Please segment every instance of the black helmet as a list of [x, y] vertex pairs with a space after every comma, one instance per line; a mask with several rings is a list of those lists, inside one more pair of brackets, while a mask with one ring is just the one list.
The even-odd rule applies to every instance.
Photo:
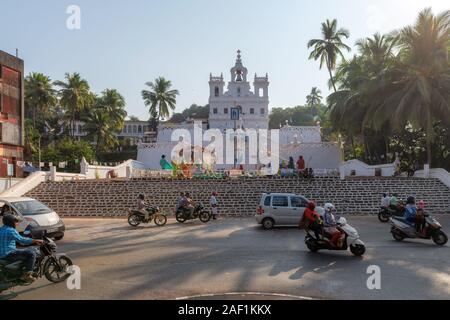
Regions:
[[405, 203], [410, 204], [415, 204], [415, 197], [411, 196], [407, 198], [407, 202]]
[[14, 228], [16, 223], [21, 222], [21, 219], [17, 216], [13, 214], [8, 214], [4, 215], [4, 216], [2, 220], [3, 224], [3, 225], [8, 226]]
[[139, 194], [138, 198], [142, 200], [146, 199], [145, 198], [145, 196], [143, 194]]

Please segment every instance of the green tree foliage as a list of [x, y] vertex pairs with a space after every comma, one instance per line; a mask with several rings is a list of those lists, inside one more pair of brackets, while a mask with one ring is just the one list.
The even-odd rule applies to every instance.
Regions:
[[175, 109], [176, 105], [176, 96], [179, 95], [178, 90], [171, 89], [171, 81], [167, 80], [163, 77], [159, 77], [153, 82], [147, 82], [146, 84], [151, 90], [142, 90], [142, 97], [146, 106], [148, 106], [151, 120], [150, 122], [152, 127], [156, 131], [159, 121], [166, 118], [170, 117], [170, 112]]
[[180, 113], [174, 113], [170, 119], [169, 118], [169, 122], [174, 123], [180, 123], [184, 121], [189, 118], [192, 119], [208, 119], [210, 110], [209, 104], [204, 106], [199, 106], [196, 104], [192, 104], [190, 107], [184, 110]]

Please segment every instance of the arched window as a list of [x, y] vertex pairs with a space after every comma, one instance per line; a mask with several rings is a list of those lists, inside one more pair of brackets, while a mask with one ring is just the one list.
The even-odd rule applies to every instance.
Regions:
[[259, 88], [258, 92], [258, 96], [261, 97], [263, 97], [264, 93], [264, 92], [263, 88]]
[[215, 97], [219, 97], [219, 87], [216, 86], [214, 90]]

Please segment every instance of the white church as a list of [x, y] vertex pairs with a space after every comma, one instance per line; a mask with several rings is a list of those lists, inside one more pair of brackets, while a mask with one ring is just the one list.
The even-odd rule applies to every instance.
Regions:
[[[262, 77], [255, 74], [253, 81], [253, 91], [248, 78], [248, 71], [243, 64], [241, 54], [239, 50], [236, 61], [230, 72], [230, 80], [225, 88], [224, 75], [216, 76], [210, 75], [209, 84], [209, 100], [210, 110], [209, 119], [201, 125], [203, 129], [218, 129], [223, 132], [229, 129], [269, 129], [269, 79], [267, 74]], [[320, 123], [316, 126], [306, 127], [299, 127], [286, 125], [279, 129], [279, 161], [288, 161], [290, 156], [296, 161], [301, 154], [304, 158], [307, 166], [316, 169], [338, 170], [341, 159], [340, 147], [336, 143], [322, 142]], [[159, 125], [156, 143], [139, 143], [137, 160], [143, 163], [151, 169], [160, 169], [159, 161], [163, 154], [169, 160], [174, 147], [178, 144], [178, 140], [172, 142], [172, 134], [175, 129], [187, 129], [193, 137], [194, 121], [187, 119], [183, 124], [164, 123]], [[239, 163], [243, 163], [244, 168], [253, 169], [254, 165], [247, 165], [247, 156], [245, 160], [241, 159]], [[216, 164], [215, 169], [225, 169], [234, 165]], [[211, 142], [203, 142], [203, 148]]]

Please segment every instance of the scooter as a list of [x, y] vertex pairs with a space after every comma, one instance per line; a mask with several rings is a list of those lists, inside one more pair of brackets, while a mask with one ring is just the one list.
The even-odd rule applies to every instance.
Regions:
[[[64, 253], [56, 253], [57, 249], [57, 246], [53, 240], [45, 236], [45, 232], [33, 232], [33, 238], [40, 238], [45, 242], [39, 248], [35, 247], [37, 252], [37, 256], [33, 273], [35, 277], [41, 277], [45, 276], [51, 283], [59, 283], [65, 281], [72, 273], [70, 268], [73, 264], [71, 259]], [[0, 260], [0, 292], [18, 286], [27, 286], [31, 284], [31, 282], [27, 282], [21, 279], [24, 272], [24, 268], [23, 261], [17, 261], [12, 263], [6, 260]], [[30, 232], [27, 227], [24, 233], [25, 236], [29, 236]]]
[[145, 209], [149, 214], [149, 217], [146, 221], [145, 216], [142, 212], [141, 212], [137, 210], [132, 210], [130, 209], [128, 213], [128, 222], [130, 226], [136, 227], [143, 223], [147, 224], [152, 222], [152, 219], [156, 225], [159, 226], [163, 226], [167, 223], [167, 219], [166, 215], [160, 212], [160, 208], [155, 206], [153, 207], [149, 207]]
[[400, 206], [398, 210], [394, 210], [390, 208], [380, 207], [380, 210], [378, 214], [378, 218], [381, 222], [386, 223], [390, 221], [388, 220], [392, 217], [402, 217], [404, 214], [404, 210], [405, 212], [404, 206]]
[[406, 238], [417, 239], [425, 239], [429, 240], [432, 239], [435, 244], [442, 246], [448, 242], [448, 238], [446, 234], [441, 230], [442, 226], [436, 219], [428, 214], [424, 214], [424, 225], [421, 232], [417, 232], [415, 226], [408, 224], [404, 218], [396, 217], [389, 218], [392, 226], [391, 231], [393, 238], [397, 241], [402, 241]]
[[330, 240], [325, 236], [323, 235], [317, 239], [314, 234], [310, 229], [306, 231], [305, 243], [309, 250], [314, 253], [324, 249], [328, 250], [339, 251], [345, 251], [350, 248], [351, 253], [358, 257], [363, 255], [365, 253], [366, 249], [364, 242], [359, 239], [359, 235], [356, 229], [347, 223], [346, 219], [344, 217], [340, 217], [337, 221], [337, 229], [343, 233], [342, 237], [339, 241], [342, 243], [341, 247], [335, 247], [330, 244]]

